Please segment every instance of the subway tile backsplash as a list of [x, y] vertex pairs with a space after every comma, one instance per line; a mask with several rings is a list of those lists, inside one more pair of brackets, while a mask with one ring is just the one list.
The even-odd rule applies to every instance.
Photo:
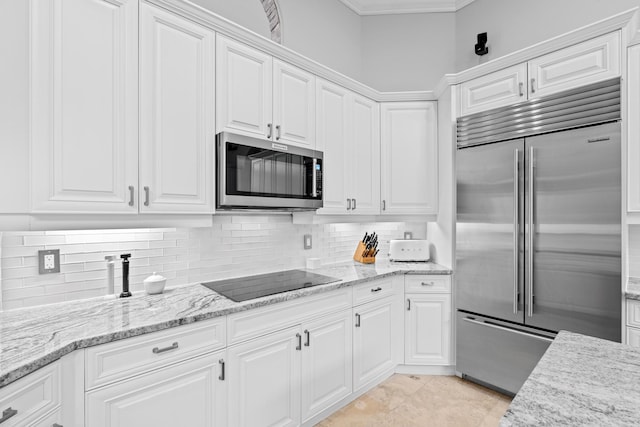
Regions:
[[[0, 257], [1, 263], [0, 286], [3, 310], [99, 296], [106, 294], [106, 267], [105, 256], [131, 253], [130, 283], [134, 292], [143, 290], [142, 280], [155, 271], [168, 278], [167, 285], [172, 286], [295, 268], [305, 268], [307, 258], [319, 258], [326, 264], [350, 260], [358, 240], [367, 232], [376, 231], [380, 237], [379, 259], [387, 258], [389, 239], [402, 238], [404, 231], [411, 231], [414, 238], [426, 238], [427, 223], [361, 223], [314, 225], [295, 225], [290, 215], [215, 215], [211, 228], [107, 230], [24, 232], [5, 232], [1, 234]], [[42, 249], [60, 249], [61, 273], [38, 275], [37, 251]], [[303, 250], [303, 238], [305, 234], [312, 234], [313, 249]], [[116, 293], [121, 289], [121, 262], [116, 263]]]

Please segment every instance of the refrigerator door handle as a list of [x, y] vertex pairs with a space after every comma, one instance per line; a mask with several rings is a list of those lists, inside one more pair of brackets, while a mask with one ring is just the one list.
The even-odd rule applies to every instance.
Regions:
[[515, 148], [514, 155], [514, 168], [513, 172], [514, 176], [514, 219], [513, 223], [514, 227], [513, 234], [514, 232], [513, 243], [513, 256], [514, 258], [513, 263], [514, 269], [513, 280], [514, 284], [513, 307], [514, 314], [518, 314], [518, 281], [519, 241], [519, 164], [519, 150]]
[[528, 333], [514, 329], [494, 324], [476, 320], [472, 318], [464, 317], [463, 320], [467, 322], [487, 327], [506, 331], [520, 335], [526, 336], [532, 338], [548, 342], [553, 342], [553, 338], [550, 338], [538, 335]]
[[535, 211], [534, 206], [534, 202], [535, 198], [534, 193], [535, 189], [534, 185], [535, 169], [534, 165], [535, 161], [535, 155], [534, 146], [529, 147], [528, 200], [528, 216], [527, 220], [528, 224], [527, 237], [528, 242], [527, 259], [527, 293], [526, 297], [527, 315], [529, 317], [533, 317], [534, 294], [533, 290], [534, 286], [534, 275], [533, 271], [534, 265], [534, 244], [535, 224], [533, 216]]

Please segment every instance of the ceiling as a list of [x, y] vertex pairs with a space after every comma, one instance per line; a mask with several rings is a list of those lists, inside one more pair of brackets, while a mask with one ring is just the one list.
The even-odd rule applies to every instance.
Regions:
[[455, 12], [475, 0], [339, 0], [359, 15], [372, 15], [395, 14], [435, 12]]

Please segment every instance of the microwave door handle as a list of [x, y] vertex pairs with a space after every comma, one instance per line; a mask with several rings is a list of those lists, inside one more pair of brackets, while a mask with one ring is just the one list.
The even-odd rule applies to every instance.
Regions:
[[317, 197], [317, 171], [316, 167], [317, 163], [317, 159], [314, 158], [312, 162], [312, 166], [313, 170], [312, 175], [312, 196], [313, 198]]

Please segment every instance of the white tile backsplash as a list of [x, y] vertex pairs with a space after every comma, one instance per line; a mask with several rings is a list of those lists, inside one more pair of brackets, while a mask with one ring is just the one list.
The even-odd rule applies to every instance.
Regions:
[[[380, 259], [387, 259], [390, 239], [402, 238], [404, 231], [412, 231], [414, 238], [426, 238], [427, 223], [364, 223], [309, 225], [294, 225], [290, 215], [215, 215], [211, 228], [109, 230], [22, 232], [0, 232], [0, 292], [3, 309], [9, 309], [100, 296], [106, 293], [106, 267], [105, 256], [131, 253], [130, 283], [133, 291], [143, 291], [142, 280], [155, 271], [167, 277], [167, 286], [186, 284], [295, 268], [305, 268], [307, 258], [320, 258], [323, 265], [350, 260], [357, 244], [366, 232], [376, 231], [379, 236]], [[56, 274], [38, 275], [37, 251], [41, 249], [61, 249], [61, 272]], [[117, 261], [115, 273], [116, 277], [115, 289], [118, 294], [121, 288], [121, 262]], [[312, 234], [313, 249], [303, 250], [303, 238], [304, 234]]]

